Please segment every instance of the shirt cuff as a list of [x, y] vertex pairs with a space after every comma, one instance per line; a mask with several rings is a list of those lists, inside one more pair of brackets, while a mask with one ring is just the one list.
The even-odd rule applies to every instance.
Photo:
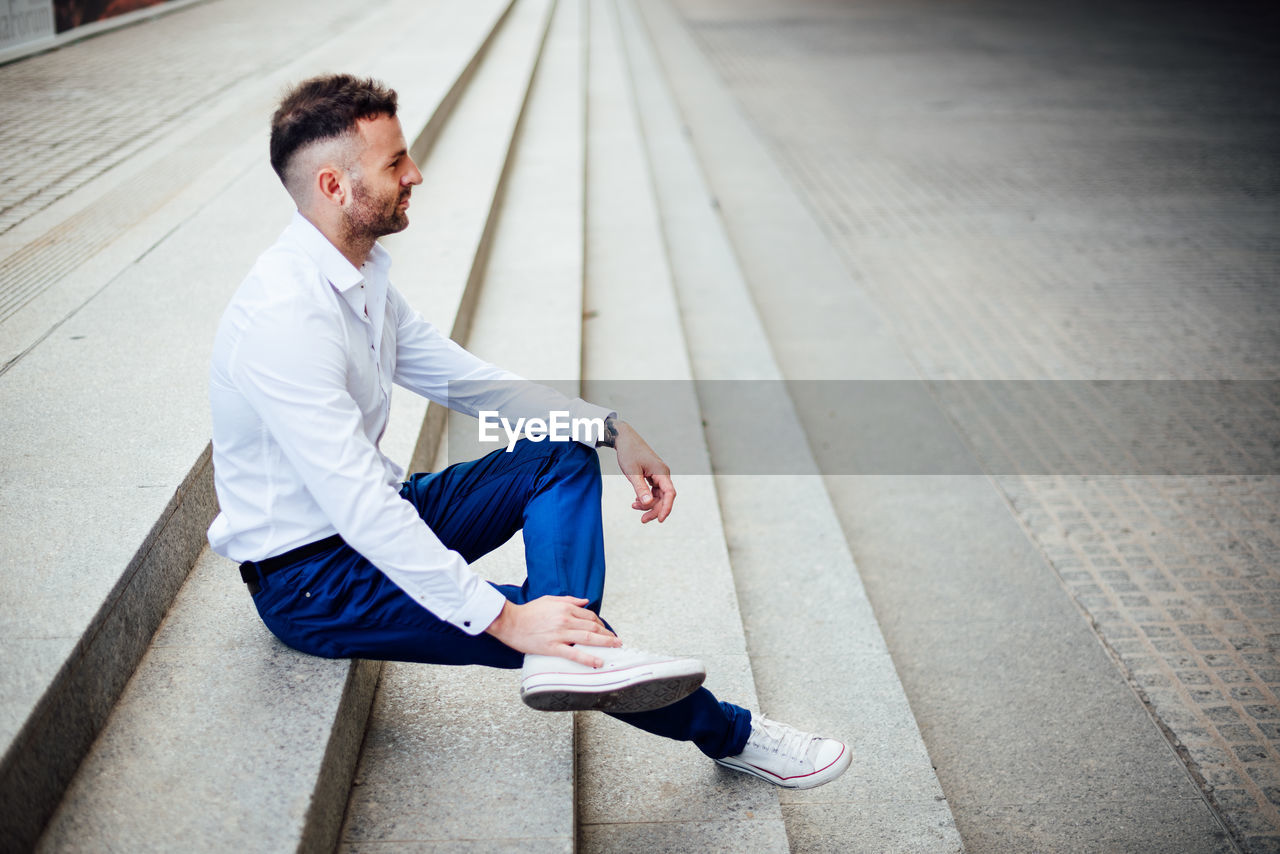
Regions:
[[[574, 419], [598, 419], [602, 423], [610, 417], [617, 417], [616, 411], [590, 403], [579, 398], [575, 398], [571, 403], [571, 414]], [[590, 448], [595, 448], [597, 437], [592, 430], [584, 431], [585, 435], [578, 439], [579, 443]]]
[[489, 583], [483, 581], [465, 604], [446, 620], [469, 635], [475, 636], [486, 630], [501, 612], [507, 601], [506, 597]]

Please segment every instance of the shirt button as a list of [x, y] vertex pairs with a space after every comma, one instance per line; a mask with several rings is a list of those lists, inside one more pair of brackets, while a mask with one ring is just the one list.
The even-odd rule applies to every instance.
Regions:
[[467, 620], [468, 621], [464, 621], [464, 627], [468, 627], [468, 629], [471, 625], [471, 621]]

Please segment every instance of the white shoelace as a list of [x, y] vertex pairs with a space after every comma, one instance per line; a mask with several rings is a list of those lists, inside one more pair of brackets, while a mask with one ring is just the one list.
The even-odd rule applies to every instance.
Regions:
[[748, 743], [753, 746], [795, 761], [808, 762], [808, 750], [818, 739], [817, 735], [800, 731], [781, 723], [767, 719], [762, 715], [753, 720], [752, 730]]

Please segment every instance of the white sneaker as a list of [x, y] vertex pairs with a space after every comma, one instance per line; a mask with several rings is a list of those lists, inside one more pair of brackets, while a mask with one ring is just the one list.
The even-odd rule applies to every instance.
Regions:
[[584, 647], [605, 662], [601, 668], [592, 668], [562, 657], [527, 654], [524, 659], [520, 692], [522, 700], [531, 707], [543, 711], [595, 710], [622, 713], [647, 711], [671, 705], [694, 692], [706, 678], [705, 668], [699, 660], [658, 655], [627, 647]]
[[767, 719], [762, 715], [753, 715], [751, 732], [746, 748], [738, 755], [715, 760], [718, 764], [753, 775], [784, 788], [807, 789], [822, 785], [840, 776], [850, 765], [851, 753], [846, 745], [836, 740], [802, 732], [788, 725]]

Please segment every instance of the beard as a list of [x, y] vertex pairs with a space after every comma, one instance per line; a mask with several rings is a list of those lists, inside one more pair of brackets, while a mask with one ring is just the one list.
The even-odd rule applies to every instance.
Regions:
[[399, 207], [400, 203], [410, 195], [410, 189], [397, 186], [396, 191], [379, 196], [370, 191], [358, 177], [353, 183], [352, 194], [352, 204], [348, 209], [345, 222], [345, 228], [349, 237], [359, 240], [374, 240], [385, 235], [399, 232], [405, 229], [409, 223], [407, 212]]

